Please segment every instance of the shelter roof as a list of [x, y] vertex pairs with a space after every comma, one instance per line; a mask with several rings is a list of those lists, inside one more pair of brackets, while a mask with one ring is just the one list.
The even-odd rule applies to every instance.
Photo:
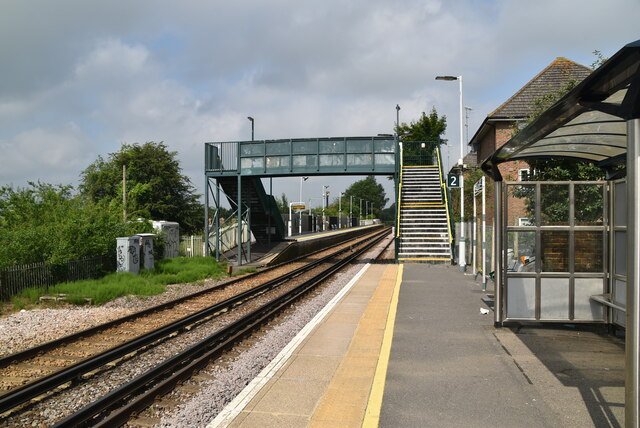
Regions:
[[640, 116], [640, 39], [624, 47], [563, 97], [483, 162], [482, 169], [498, 181], [502, 179], [497, 167], [500, 163], [516, 160], [562, 158], [591, 161], [605, 169], [624, 161], [627, 144], [627, 134], [626, 121]]

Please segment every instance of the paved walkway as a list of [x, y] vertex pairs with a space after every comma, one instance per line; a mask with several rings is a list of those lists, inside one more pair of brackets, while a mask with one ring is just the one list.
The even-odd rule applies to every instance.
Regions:
[[493, 313], [481, 314], [483, 293], [479, 284], [450, 266], [421, 264], [391, 265], [374, 263], [354, 281], [320, 323], [305, 328], [309, 334], [293, 341], [288, 352], [281, 355], [216, 419], [221, 426], [246, 427], [278, 426], [283, 427], [451, 427], [619, 427], [624, 425], [624, 344], [619, 338], [594, 332], [592, 327], [535, 325], [515, 328], [494, 328]]
[[622, 426], [624, 414], [624, 349], [619, 339], [594, 333], [591, 328], [535, 326], [515, 329], [493, 327], [493, 312], [485, 315], [480, 313], [482, 293], [478, 284], [452, 267], [440, 265], [413, 264], [405, 266], [400, 293], [392, 350], [388, 369], [380, 422], [380, 427], [561, 427]]

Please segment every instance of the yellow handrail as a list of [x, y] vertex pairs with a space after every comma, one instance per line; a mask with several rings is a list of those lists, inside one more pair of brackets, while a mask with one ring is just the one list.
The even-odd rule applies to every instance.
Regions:
[[402, 142], [399, 143], [400, 149], [400, 174], [398, 191], [396, 208], [397, 212], [397, 221], [396, 236], [398, 239], [400, 232], [400, 219], [401, 205], [402, 183], [403, 157], [403, 153]]
[[443, 179], [443, 174], [441, 162], [441, 157], [439, 147], [436, 147], [438, 165], [441, 187], [444, 197], [445, 202], [445, 206], [447, 217], [447, 225], [449, 236], [450, 246], [453, 247], [453, 239], [451, 229], [451, 223], [448, 199], [447, 194], [446, 188], [446, 184]]

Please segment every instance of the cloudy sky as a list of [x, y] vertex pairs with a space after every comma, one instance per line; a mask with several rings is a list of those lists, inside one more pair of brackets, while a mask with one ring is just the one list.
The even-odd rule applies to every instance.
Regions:
[[[122, 142], [163, 141], [178, 154], [184, 171], [201, 192], [203, 185], [203, 141], [250, 140], [249, 116], [255, 117], [256, 139], [372, 135], [392, 132], [399, 103], [401, 122], [413, 120], [433, 107], [448, 118], [452, 162], [459, 158], [459, 123], [457, 82], [434, 81], [436, 74], [464, 75], [464, 104], [472, 108], [468, 130], [472, 136], [483, 118], [559, 55], [590, 66], [596, 49], [608, 57], [628, 42], [639, 39], [640, 0], [465, 0], [437, 1], [327, 0], [314, 2], [295, 0], [248, 1], [113, 1], [59, 0], [54, 1], [2, 0], [0, 23], [0, 185], [22, 186], [30, 180], [77, 185], [79, 173], [98, 157], [118, 150]], [[322, 184], [330, 184], [334, 196], [358, 178], [313, 177], [305, 183], [305, 194], [321, 194]], [[288, 193], [290, 200], [298, 199], [299, 178], [274, 179], [274, 194]]]

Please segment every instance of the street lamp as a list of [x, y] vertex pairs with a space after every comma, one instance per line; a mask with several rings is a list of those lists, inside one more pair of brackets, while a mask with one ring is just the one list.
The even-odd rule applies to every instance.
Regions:
[[399, 131], [399, 112], [401, 108], [400, 107], [398, 103], [396, 106], [397, 115], [396, 128], [396, 135], [398, 135]]
[[246, 118], [251, 122], [251, 141], [254, 141], [254, 118], [250, 116]]
[[344, 192], [340, 192], [339, 197], [339, 216], [338, 229], [341, 229], [341, 201], [342, 197], [344, 194]]
[[352, 227], [353, 226], [353, 222], [352, 218], [353, 216], [352, 211], [353, 199], [353, 195], [351, 195], [350, 198], [350, 206], [349, 215], [349, 219], [348, 223], [349, 223], [348, 227]]
[[459, 162], [461, 174], [460, 183], [461, 226], [459, 248], [459, 267], [462, 272], [466, 272], [466, 249], [464, 227], [464, 176], [463, 172], [464, 144], [464, 115], [463, 92], [463, 76], [437, 76], [435, 80], [442, 80], [449, 81], [458, 80], [459, 84], [460, 124], [460, 157]]
[[327, 189], [331, 186], [327, 185], [323, 185], [322, 200], [322, 231], [326, 230], [325, 229], [325, 209], [326, 201]]
[[[303, 177], [301, 175], [300, 180], [300, 199], [299, 197], [300, 204], [303, 204], [302, 193], [303, 182], [309, 179], [308, 175]], [[300, 210], [299, 217], [299, 234], [302, 234], [302, 211], [304, 210]]]

